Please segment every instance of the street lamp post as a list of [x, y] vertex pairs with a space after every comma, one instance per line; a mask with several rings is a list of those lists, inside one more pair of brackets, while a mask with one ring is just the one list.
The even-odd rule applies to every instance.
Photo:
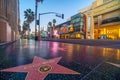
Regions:
[[41, 38], [40, 29], [40, 15], [51, 14], [55, 14], [56, 16], [61, 18], [64, 19], [64, 14], [62, 14], [54, 12], [47, 12], [45, 13], [39, 13], [39, 21], [38, 19], [39, 23], [39, 40]]
[[39, 41], [41, 37], [40, 25], [40, 13], [39, 15], [39, 32], [38, 30], [39, 34], [38, 32], [39, 36]]
[[35, 41], [37, 38], [37, 10], [38, 4], [37, 0], [36, 0], [35, 5], [36, 3], [35, 10]]
[[42, 4], [43, 0], [35, 0], [35, 40], [39, 39], [38, 38], [37, 33], [37, 14], [38, 2], [41, 2]]

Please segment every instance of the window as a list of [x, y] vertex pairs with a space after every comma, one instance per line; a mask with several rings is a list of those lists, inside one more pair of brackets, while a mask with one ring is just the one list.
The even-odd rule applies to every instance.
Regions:
[[104, 3], [111, 1], [112, 0], [103, 0], [103, 4]]
[[112, 17], [114, 18], [109, 18], [102, 21], [102, 25], [103, 24], [114, 22], [119, 22], [120, 21], [120, 17]]

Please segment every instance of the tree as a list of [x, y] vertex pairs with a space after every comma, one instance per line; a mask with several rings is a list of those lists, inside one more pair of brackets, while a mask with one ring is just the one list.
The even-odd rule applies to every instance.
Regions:
[[24, 21], [22, 27], [24, 33], [23, 34], [27, 31], [27, 25], [26, 21]]
[[55, 28], [56, 19], [53, 19], [53, 38], [54, 36], [54, 26]]
[[24, 11], [24, 15], [25, 17], [24, 18], [26, 19], [24, 28], [26, 29], [27, 27], [28, 33], [29, 35], [30, 33], [30, 25], [34, 20], [35, 19], [34, 16], [35, 16], [34, 12], [30, 9], [26, 9], [26, 11]]
[[55, 27], [56, 19], [53, 19], [53, 27]]
[[26, 21], [24, 21], [22, 27], [22, 32], [21, 33], [22, 37], [27, 35], [25, 35], [25, 34], [28, 29], [28, 25]]
[[52, 22], [50, 22], [48, 23], [49, 27], [52, 27]]
[[52, 22], [49, 22], [48, 24], [49, 28], [50, 33], [51, 32], [53, 28], [52, 27]]
[[49, 26], [48, 31], [50, 32], [49, 37], [51, 38], [52, 37], [51, 33], [52, 35], [51, 30], [52, 32], [52, 22], [49, 22], [48, 25]]
[[35, 16], [33, 11], [30, 9], [26, 9], [26, 11], [24, 11], [24, 17], [25, 15], [24, 19], [25, 18], [27, 23], [29, 24], [34, 21], [34, 16]]

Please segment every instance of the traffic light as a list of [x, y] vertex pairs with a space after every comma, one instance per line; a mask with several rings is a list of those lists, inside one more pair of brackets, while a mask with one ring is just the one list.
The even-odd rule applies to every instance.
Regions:
[[36, 0], [37, 2], [41, 2], [42, 4], [43, 0]]
[[36, 20], [36, 24], [39, 25], [39, 20]]
[[62, 19], [64, 19], [64, 14], [62, 14]]
[[56, 14], [56, 16], [61, 18], [64, 19], [64, 14]]

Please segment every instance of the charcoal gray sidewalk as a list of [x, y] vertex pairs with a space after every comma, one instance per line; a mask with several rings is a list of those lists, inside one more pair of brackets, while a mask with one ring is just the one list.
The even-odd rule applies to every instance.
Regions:
[[40, 40], [48, 41], [61, 42], [68, 43], [79, 44], [84, 45], [95, 46], [99, 46], [111, 48], [115, 48], [120, 49], [120, 40], [94, 40], [90, 39], [92, 40], [88, 39], [42, 39]]

